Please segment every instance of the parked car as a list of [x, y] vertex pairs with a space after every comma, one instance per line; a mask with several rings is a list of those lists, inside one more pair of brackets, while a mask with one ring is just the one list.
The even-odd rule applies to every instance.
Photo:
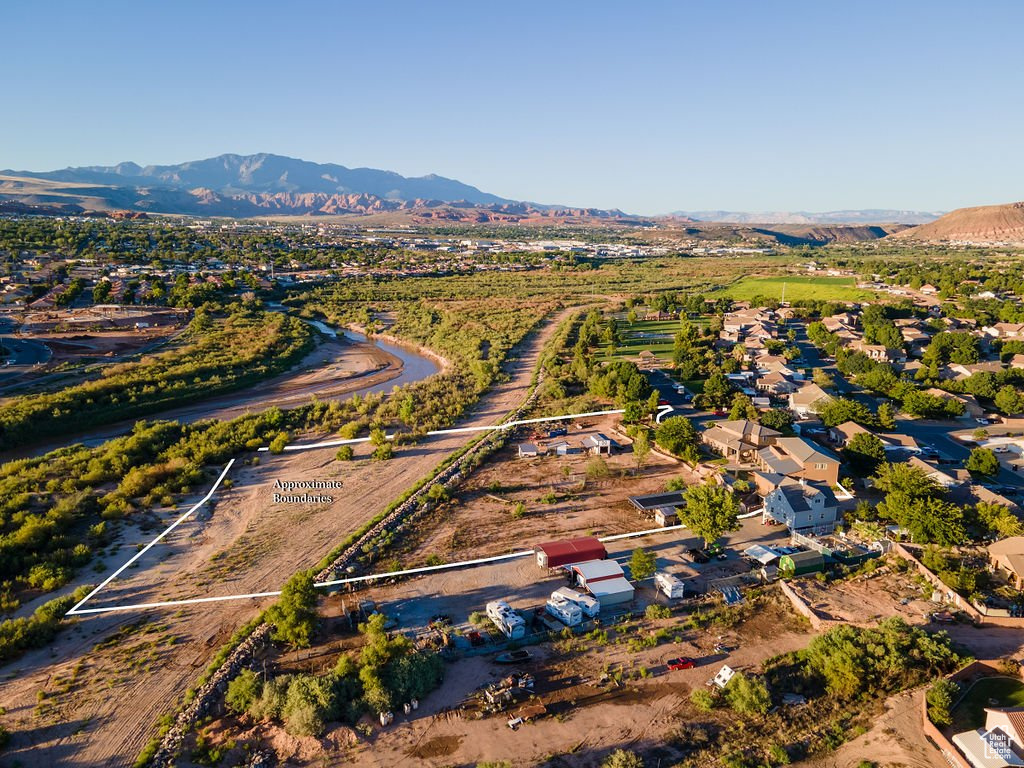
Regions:
[[695, 668], [697, 665], [696, 660], [688, 657], [681, 657], [677, 658], [671, 659], [666, 662], [667, 666], [670, 671], [675, 671]]
[[519, 664], [527, 662], [532, 659], [532, 654], [527, 649], [521, 649], [502, 653], [495, 657], [494, 662], [500, 664]]
[[974, 420], [978, 423], [978, 424], [986, 426], [991, 424], [990, 420], [986, 418], [979, 417]]

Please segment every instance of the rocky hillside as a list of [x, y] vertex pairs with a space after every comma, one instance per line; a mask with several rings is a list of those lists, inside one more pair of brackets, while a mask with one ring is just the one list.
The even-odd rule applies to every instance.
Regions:
[[893, 235], [897, 238], [930, 242], [962, 242], [982, 244], [998, 244], [1003, 243], [1024, 244], [1024, 201], [1005, 204], [957, 209], [936, 220]]

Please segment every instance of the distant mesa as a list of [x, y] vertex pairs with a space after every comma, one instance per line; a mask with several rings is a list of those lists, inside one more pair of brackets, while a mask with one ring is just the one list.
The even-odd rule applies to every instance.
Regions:
[[986, 244], [1006, 244], [1011, 245], [1024, 244], [1024, 201], [1004, 204], [964, 208], [955, 210], [934, 221], [894, 234], [894, 238], [931, 242], [940, 242]]
[[673, 212], [668, 216], [680, 220], [726, 223], [772, 225], [813, 225], [817, 224], [840, 225], [873, 225], [894, 224], [915, 225], [934, 221], [944, 213], [890, 209], [861, 209], [818, 212], [799, 211], [745, 212], [720, 210], [682, 211]]

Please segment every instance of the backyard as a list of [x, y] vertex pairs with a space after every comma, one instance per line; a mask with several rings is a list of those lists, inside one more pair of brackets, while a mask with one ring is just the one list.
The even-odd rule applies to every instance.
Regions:
[[979, 680], [972, 686], [952, 710], [953, 724], [950, 730], [953, 734], [984, 727], [986, 718], [985, 707], [1024, 707], [1024, 682], [1008, 677], [987, 677]]

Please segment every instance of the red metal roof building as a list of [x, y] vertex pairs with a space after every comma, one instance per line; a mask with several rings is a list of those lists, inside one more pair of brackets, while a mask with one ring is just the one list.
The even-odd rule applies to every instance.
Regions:
[[601, 560], [607, 558], [607, 552], [603, 544], [597, 539], [593, 537], [583, 537], [569, 540], [541, 543], [534, 548], [538, 565], [544, 568], [556, 568], [577, 563], [593, 560]]

